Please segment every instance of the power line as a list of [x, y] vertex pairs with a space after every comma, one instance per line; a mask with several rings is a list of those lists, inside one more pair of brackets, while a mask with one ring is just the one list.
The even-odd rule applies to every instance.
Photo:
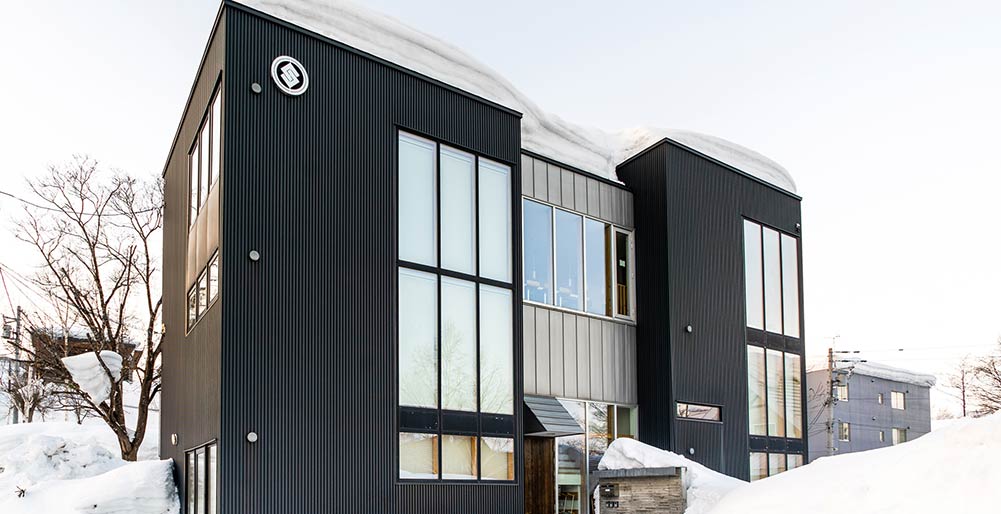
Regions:
[[[24, 204], [40, 209], [64, 214], [66, 212], [57, 208], [41, 205], [25, 199], [6, 191], [0, 190], [0, 195], [4, 195]], [[134, 211], [135, 214], [141, 214], [155, 211], [160, 209], [160, 207], [154, 207], [150, 208]], [[131, 215], [128, 213], [101, 213], [102, 216], [126, 216]], [[98, 213], [86, 212], [76, 212], [74, 213], [83, 216], [96, 216]]]
[[10, 296], [9, 291], [7, 287], [6, 281], [4, 277], [2, 268], [0, 268], [0, 281], [2, 281], [4, 290], [10, 307], [12, 312], [15, 312]]

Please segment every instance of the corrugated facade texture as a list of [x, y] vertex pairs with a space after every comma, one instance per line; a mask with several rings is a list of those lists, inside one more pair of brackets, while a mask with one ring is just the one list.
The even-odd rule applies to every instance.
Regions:
[[528, 155], [522, 155], [522, 193], [526, 197], [549, 203], [565, 209], [586, 215], [627, 228], [633, 228], [633, 193], [620, 186], [614, 185], [608, 181], [571, 170], [546, 160]]
[[[163, 320], [166, 330], [163, 341], [162, 367], [165, 371], [162, 379], [160, 446], [160, 457], [173, 459], [178, 464], [175, 475], [178, 479], [182, 477], [184, 451], [218, 438], [220, 426], [221, 363], [220, 344], [222, 312], [221, 299], [211, 306], [199, 322], [186, 335], [186, 294], [189, 284], [186, 268], [188, 248], [188, 152], [198, 135], [199, 125], [208, 110], [213, 93], [224, 68], [226, 24], [224, 18], [220, 18], [208, 45], [164, 170], [165, 188], [165, 212], [163, 258]], [[178, 434], [177, 445], [171, 443], [171, 434]], [[184, 482], [179, 480], [178, 484], [183, 496]]]
[[[401, 127], [513, 165], [512, 206], [519, 200], [520, 121], [517, 115], [228, 3], [224, 11], [226, 52], [221, 306], [198, 324], [213, 328], [223, 358], [183, 353], [176, 343], [165, 358], [169, 403], [177, 388], [188, 387], [203, 395], [221, 395], [203, 410], [193, 396], [165, 411], [164, 445], [173, 422], [184, 440], [219, 435], [220, 508], [223, 513], [374, 512], [515, 512], [523, 509], [523, 485], [519, 468], [515, 484], [491, 485], [397, 484], [396, 373], [396, 132]], [[310, 75], [310, 89], [300, 97], [283, 96], [269, 78], [269, 65], [278, 55], [290, 55], [302, 62]], [[186, 195], [172, 164], [168, 171], [169, 225], [166, 237], [169, 263], [181, 259], [183, 249], [171, 249], [181, 238]], [[169, 324], [182, 328], [184, 303], [176, 270], [166, 274]], [[516, 384], [521, 384], [521, 308], [515, 308]], [[514, 229], [514, 254], [520, 256], [520, 231]], [[516, 460], [522, 462], [519, 417]], [[248, 260], [250, 250], [261, 252], [258, 263]], [[252, 445], [245, 438], [253, 430], [260, 440]], [[515, 228], [520, 226], [520, 210], [513, 208]], [[255, 82], [264, 88], [260, 95], [250, 91]], [[521, 404], [522, 390], [516, 385], [516, 403]], [[212, 388], [199, 385], [202, 379], [214, 381]], [[201, 419], [202, 410], [215, 421]]]
[[[634, 193], [636, 227], [637, 335], [640, 439], [664, 448], [687, 451], [674, 428], [674, 402], [692, 402], [723, 406], [722, 466], [706, 463], [725, 473], [745, 479], [749, 477], [745, 308], [742, 237], [742, 220], [746, 217], [795, 235], [800, 218], [800, 200], [672, 142], [666, 140], [618, 168], [618, 175]], [[781, 338], [776, 344], [791, 352], [802, 353], [802, 343], [796, 347]], [[696, 448], [696, 456], [714, 453]]]

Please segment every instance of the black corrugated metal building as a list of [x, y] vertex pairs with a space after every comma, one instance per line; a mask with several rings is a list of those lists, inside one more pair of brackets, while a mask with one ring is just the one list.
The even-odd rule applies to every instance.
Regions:
[[587, 478], [612, 439], [628, 436], [684, 455], [735, 477], [756, 478], [801, 464], [804, 453], [800, 197], [669, 138], [618, 165], [620, 183], [522, 148], [520, 113], [254, 9], [226, 1], [221, 8], [165, 166], [164, 339], [161, 456], [174, 459], [186, 513], [363, 512], [589, 512]]

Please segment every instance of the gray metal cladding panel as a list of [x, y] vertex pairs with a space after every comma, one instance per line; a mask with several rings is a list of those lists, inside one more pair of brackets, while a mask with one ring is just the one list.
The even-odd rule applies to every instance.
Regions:
[[[672, 440], [656, 432], [669, 430], [673, 401], [688, 401], [722, 405], [724, 414], [723, 439], [724, 455], [723, 472], [742, 478], [748, 477], [747, 449], [746, 360], [743, 279], [742, 218], [748, 217], [794, 234], [800, 219], [800, 201], [667, 141], [620, 168], [619, 175], [633, 191], [638, 236], [636, 244], [637, 262], [638, 345], [640, 400], [640, 435], [660, 445]], [[665, 396], [658, 385], [665, 369], [670, 369], [672, 390]], [[662, 332], [654, 332], [647, 320], [668, 320]], [[694, 327], [691, 335], [683, 329], [689, 324]]]
[[[389, 65], [227, 4], [227, 85], [225, 211], [223, 231], [223, 362], [220, 505], [223, 513], [509, 513], [523, 510], [521, 416], [516, 416], [516, 477], [515, 484], [407, 484], [397, 482], [396, 383], [396, 127], [408, 129], [514, 165], [512, 204], [520, 197], [520, 127], [516, 115]], [[310, 74], [310, 87], [301, 97], [283, 96], [269, 79], [269, 66], [276, 55], [295, 56]], [[522, 308], [514, 309], [516, 406], [522, 399]], [[520, 209], [514, 209], [513, 255], [520, 255]], [[244, 438], [249, 430], [259, 433], [259, 442], [250, 445]], [[246, 256], [251, 249], [261, 252], [261, 261], [251, 262]], [[261, 95], [250, 92], [252, 81], [264, 86]], [[520, 283], [520, 266], [515, 266], [514, 283]]]
[[[867, 450], [892, 445], [892, 428], [907, 429], [907, 439], [912, 440], [930, 432], [930, 388], [921, 386], [858, 374], [853, 374], [848, 381], [848, 401], [838, 401], [834, 407], [834, 420], [850, 423], [851, 427], [850, 442], [835, 441], [839, 454]], [[905, 409], [892, 409], [891, 391], [905, 392]], [[826, 448], [826, 431], [818, 437], [817, 444], [812, 445], [812, 449], [819, 447]], [[880, 405], [877, 397], [882, 392], [885, 401]], [[884, 431], [884, 441], [879, 441], [879, 431]], [[826, 384], [826, 372], [813, 374], [821, 375]]]
[[[174, 471], [182, 494], [184, 485], [182, 478], [184, 451], [218, 438], [220, 428], [220, 352], [222, 296], [186, 336], [186, 264], [188, 232], [188, 151], [197, 136], [200, 124], [210, 104], [214, 89], [223, 70], [225, 50], [225, 20], [221, 18], [212, 35], [165, 167], [165, 219], [163, 235], [163, 319], [166, 330], [163, 341], [162, 367], [161, 420], [159, 445], [161, 458], [171, 458], [178, 464]], [[171, 443], [171, 434], [178, 434], [177, 446]]]
[[633, 194], [624, 188], [577, 171], [566, 169], [544, 160], [524, 154], [521, 159], [523, 172], [523, 196], [552, 204], [567, 210], [587, 215], [611, 223], [628, 228], [633, 228]]
[[558, 205], [563, 205], [562, 200], [562, 194], [561, 173], [560, 168], [551, 164], [547, 164], [547, 175], [548, 179], [547, 183], [549, 202]]

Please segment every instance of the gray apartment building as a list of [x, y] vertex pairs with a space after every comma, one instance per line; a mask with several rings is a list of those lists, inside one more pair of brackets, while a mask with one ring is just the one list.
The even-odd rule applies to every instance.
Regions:
[[[930, 388], [935, 385], [936, 377], [872, 362], [860, 362], [852, 364], [837, 366], [832, 376], [827, 367], [811, 367], [807, 374], [809, 422], [809, 460], [829, 455], [863, 451], [902, 443], [930, 432]], [[829, 446], [829, 430], [833, 430], [833, 451]], [[828, 428], [831, 417], [833, 408], [833, 425]]]

